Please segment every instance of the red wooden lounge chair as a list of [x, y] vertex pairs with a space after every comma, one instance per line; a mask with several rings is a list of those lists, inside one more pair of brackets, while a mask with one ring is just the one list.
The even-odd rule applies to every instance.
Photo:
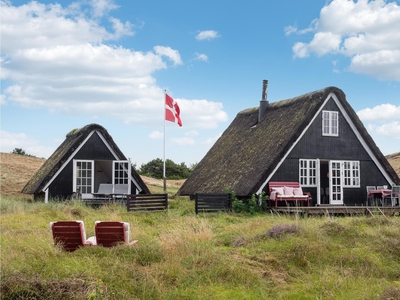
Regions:
[[87, 245], [95, 245], [95, 240], [92, 238], [86, 240], [86, 236], [85, 229], [83, 221], [59, 221], [55, 222], [51, 222], [50, 225], [55, 246], [60, 244], [65, 251], [72, 252], [76, 250], [80, 247]]
[[137, 243], [137, 239], [131, 242], [129, 240], [130, 231], [130, 227], [129, 223], [125, 222], [101, 221], [96, 221], [95, 224], [96, 244], [105, 247], [112, 247], [121, 244], [133, 245]]

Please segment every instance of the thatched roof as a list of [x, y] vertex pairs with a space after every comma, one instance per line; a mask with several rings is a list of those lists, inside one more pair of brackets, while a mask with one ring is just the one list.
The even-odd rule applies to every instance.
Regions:
[[191, 195], [202, 192], [212, 193], [223, 192], [227, 189], [234, 191], [238, 196], [249, 196], [256, 193], [274, 169], [316, 114], [330, 93], [334, 93], [374, 154], [393, 179], [400, 180], [370, 136], [354, 111], [348, 103], [342, 90], [335, 87], [328, 87], [323, 89], [297, 97], [277, 102], [270, 103], [262, 120], [258, 124], [258, 107], [246, 109], [240, 112], [202, 160], [201, 160], [177, 193], [181, 195]]
[[[39, 170], [35, 173], [31, 179], [22, 190], [22, 193], [30, 194], [34, 194], [42, 192], [42, 190], [49, 181], [70, 157], [73, 153], [84, 141], [92, 131], [97, 131], [101, 133], [111, 148], [116, 154], [119, 160], [128, 160], [116, 144], [105, 128], [97, 124], [90, 124], [78, 129], [73, 130], [66, 135], [66, 139], [46, 161]], [[150, 193], [148, 188], [139, 175], [132, 166], [131, 175], [141, 187], [145, 193]]]

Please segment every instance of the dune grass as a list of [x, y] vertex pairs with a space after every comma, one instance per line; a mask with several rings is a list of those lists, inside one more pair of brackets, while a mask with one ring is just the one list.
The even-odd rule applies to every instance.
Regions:
[[[219, 213], [195, 216], [194, 203], [185, 198], [172, 199], [168, 212], [127, 212], [125, 208], [118, 205], [91, 208], [74, 201], [67, 202], [35, 203], [16, 197], [2, 197], [0, 206], [1, 216], [1, 299], [372, 299], [400, 299], [400, 217], [387, 218], [382, 216], [368, 217], [342, 217], [300, 218], [296, 216], [281, 216], [264, 213], [252, 215]], [[131, 239], [138, 239], [139, 243], [135, 247], [119, 246], [113, 248], [85, 247], [71, 253], [64, 252], [53, 245], [49, 227], [51, 221], [72, 219], [85, 221], [87, 236], [94, 235], [94, 221], [99, 220], [113, 220], [130, 222], [131, 228]]]

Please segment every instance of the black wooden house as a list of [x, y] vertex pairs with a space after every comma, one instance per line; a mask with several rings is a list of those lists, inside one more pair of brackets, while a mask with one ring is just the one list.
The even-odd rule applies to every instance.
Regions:
[[46, 161], [26, 185], [23, 189], [21, 193], [33, 194], [35, 199], [44, 199], [46, 203], [50, 199], [70, 199], [74, 194], [78, 195], [84, 199], [89, 199], [93, 198], [93, 194], [98, 191], [100, 184], [104, 183], [111, 184], [124, 184], [130, 194], [150, 193], [148, 188], [133, 167], [130, 162], [121, 151], [116, 144], [105, 128], [97, 124], [90, 124], [82, 128], [74, 130], [67, 134], [66, 139]]
[[303, 190], [312, 194], [312, 205], [328, 204], [333, 205], [365, 205], [367, 195], [366, 186], [400, 184], [400, 179], [370, 136], [355, 112], [349, 104], [343, 91], [335, 87], [329, 87], [290, 99], [269, 103], [266, 96], [268, 82], [264, 80], [262, 98], [259, 107], [251, 108], [241, 111], [193, 171], [177, 193], [193, 196], [197, 193], [215, 193], [230, 190], [235, 192], [238, 197], [249, 197], [264, 192], [268, 194], [268, 182], [273, 181], [294, 181], [299, 182]]

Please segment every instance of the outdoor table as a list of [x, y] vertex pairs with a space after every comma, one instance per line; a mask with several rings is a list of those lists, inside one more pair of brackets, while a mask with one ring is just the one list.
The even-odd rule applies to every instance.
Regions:
[[386, 196], [387, 197], [391, 196], [391, 190], [389, 189], [378, 189], [376, 190], [370, 190], [369, 193], [369, 197], [374, 197], [374, 199], [379, 198], [383, 199], [382, 200], [382, 204], [383, 204], [383, 200]]

